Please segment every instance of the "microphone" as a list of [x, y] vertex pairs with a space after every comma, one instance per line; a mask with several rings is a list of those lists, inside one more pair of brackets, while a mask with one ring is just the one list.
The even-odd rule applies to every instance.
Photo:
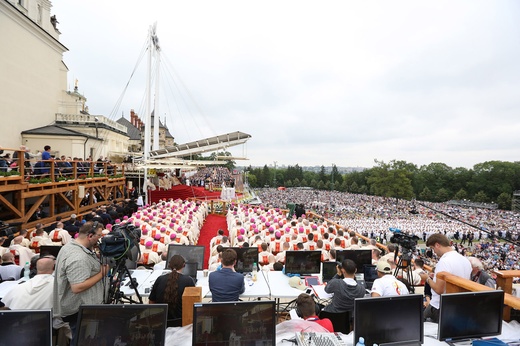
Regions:
[[266, 274], [265, 276], [264, 272], [262, 268], [260, 270], [265, 281], [268, 287], [269, 293], [269, 300], [271, 300], [271, 290], [268, 277], [269, 276], [268, 274], [266, 279]]

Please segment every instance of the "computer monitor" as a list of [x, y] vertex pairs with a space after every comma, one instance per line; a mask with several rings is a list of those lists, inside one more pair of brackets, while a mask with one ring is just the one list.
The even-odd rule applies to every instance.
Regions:
[[121, 344], [132, 345], [136, 344], [157, 345], [165, 345], [165, 334], [167, 323], [167, 304], [114, 304], [112, 305], [81, 305], [78, 314], [78, 322], [76, 330], [76, 340], [78, 345], [82, 345], [94, 341], [99, 345], [103, 344], [110, 345]]
[[190, 245], [181, 245], [169, 244], [168, 249], [168, 254], [167, 259], [165, 265], [165, 269], [168, 269], [168, 264], [171, 258], [176, 254], [180, 255], [184, 258], [186, 262], [197, 262], [197, 270], [202, 270], [204, 265], [204, 256], [205, 248], [204, 246]]
[[440, 308], [438, 328], [438, 339], [442, 341], [447, 341], [477, 338], [492, 336], [501, 334], [503, 313], [504, 292], [500, 290], [494, 291], [470, 292], [447, 294], [442, 294], [440, 298]]
[[356, 298], [354, 304], [354, 340], [358, 340], [363, 336], [366, 345], [378, 344], [396, 342], [415, 341], [424, 342], [423, 321], [423, 296], [418, 294], [412, 295], [408, 295], [380, 297]]
[[276, 342], [276, 336], [275, 301], [247, 301], [242, 302], [206, 303], [195, 303], [193, 309], [192, 346], [212, 344], [231, 345], [269, 345], [274, 346]]
[[241, 273], [247, 273], [253, 271], [253, 264], [258, 262], [258, 249], [257, 245], [252, 247], [231, 247], [237, 254], [237, 262], [234, 267], [235, 271]]
[[323, 262], [322, 265], [322, 282], [325, 283], [331, 280], [337, 273], [337, 262]]
[[56, 259], [58, 255], [62, 247], [63, 246], [45, 245], [41, 245], [39, 249], [40, 251], [40, 257], [42, 257], [46, 255], [53, 255]]
[[336, 258], [338, 262], [342, 262], [345, 259], [351, 259], [356, 263], [357, 271], [360, 274], [364, 272], [364, 265], [372, 265], [372, 250], [368, 249], [360, 249], [358, 250], [342, 250], [336, 251]]
[[44, 310], [0, 310], [0, 323], [3, 331], [0, 344], [11, 345], [42, 345], [50, 346], [53, 344], [52, 339], [52, 309], [46, 309]]
[[364, 265], [363, 274], [364, 272], [364, 280], [367, 282], [372, 282], [376, 280], [378, 278], [377, 269], [376, 265]]
[[321, 251], [286, 251], [285, 272], [287, 274], [292, 274], [309, 275], [319, 273], [321, 268]]

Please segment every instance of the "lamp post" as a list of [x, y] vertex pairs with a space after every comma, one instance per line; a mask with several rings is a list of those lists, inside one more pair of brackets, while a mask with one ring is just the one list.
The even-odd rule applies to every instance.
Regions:
[[98, 132], [98, 125], [99, 119], [98, 117], [94, 117], [95, 122], [96, 138], [97, 139], [99, 139]]

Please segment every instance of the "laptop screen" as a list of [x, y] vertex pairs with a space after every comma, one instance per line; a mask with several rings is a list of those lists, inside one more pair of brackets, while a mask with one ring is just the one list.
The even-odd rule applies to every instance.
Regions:
[[275, 301], [245, 301], [243, 302], [207, 303], [196, 303], [194, 304], [192, 345], [205, 345], [209, 344], [218, 345], [275, 345], [276, 339], [275, 326], [276, 328], [275, 311]]
[[327, 282], [331, 280], [337, 273], [337, 262], [323, 262], [322, 265], [322, 282]]
[[0, 341], [0, 345], [33, 345], [52, 346], [52, 312], [49, 308], [48, 310], [0, 310], [0, 325], [3, 331]]
[[118, 305], [84, 305], [80, 306], [76, 335], [77, 345], [84, 345], [91, 344], [100, 345], [104, 344], [109, 345], [165, 345], [165, 334], [167, 323], [167, 304], [132, 304]]

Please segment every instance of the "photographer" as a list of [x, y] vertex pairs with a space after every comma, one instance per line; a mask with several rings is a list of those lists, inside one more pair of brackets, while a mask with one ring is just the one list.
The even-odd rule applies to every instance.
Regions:
[[365, 287], [357, 283], [355, 279], [355, 274], [357, 270], [355, 262], [350, 259], [345, 259], [342, 263], [337, 265], [337, 273], [328, 283], [325, 287], [325, 292], [333, 295], [331, 303], [324, 307], [324, 311], [335, 313], [340, 313], [348, 311], [353, 311], [354, 307], [354, 299], [364, 297], [365, 293]]

